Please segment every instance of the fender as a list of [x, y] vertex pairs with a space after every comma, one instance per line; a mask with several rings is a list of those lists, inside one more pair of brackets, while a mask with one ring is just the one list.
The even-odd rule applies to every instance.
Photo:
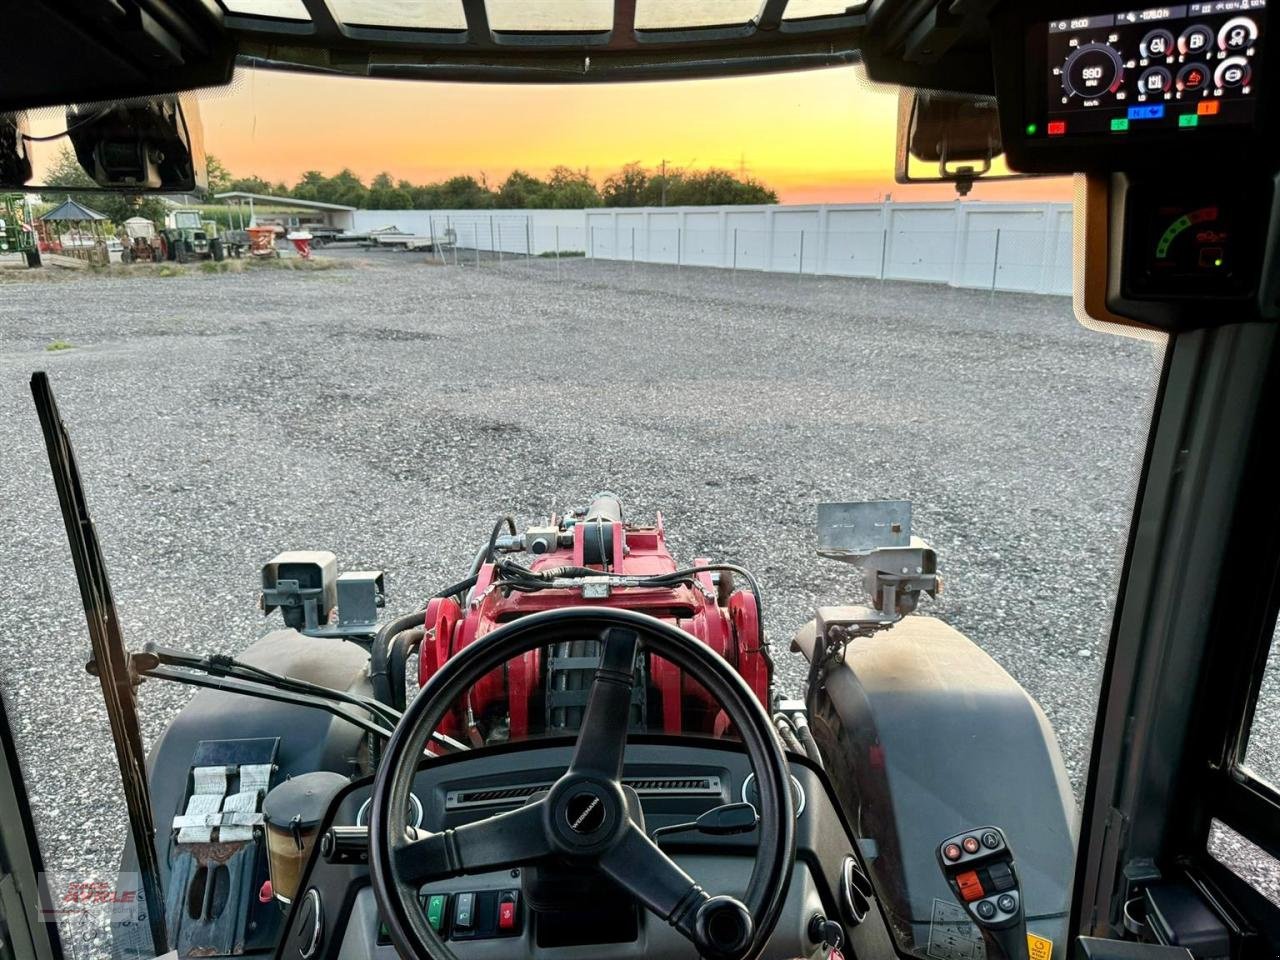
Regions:
[[[950, 906], [954, 901], [935, 862], [934, 846], [952, 829], [975, 823], [1000, 824], [1016, 852], [1031, 931], [1064, 947], [1076, 842], [1076, 806], [1056, 737], [1040, 706], [987, 654], [961, 633], [936, 618], [910, 615], [883, 632], [849, 643], [842, 661], [828, 666], [808, 696], [811, 727], [844, 810], [857, 835], [881, 898], [899, 930], [911, 929], [917, 945], [927, 945], [935, 898]], [[814, 643], [813, 621], [797, 633], [793, 646], [812, 660]]]

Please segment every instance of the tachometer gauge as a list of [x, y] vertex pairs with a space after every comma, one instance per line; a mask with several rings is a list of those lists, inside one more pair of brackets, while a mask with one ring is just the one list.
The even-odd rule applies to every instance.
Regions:
[[1064, 93], [1069, 98], [1091, 99], [1114, 93], [1120, 89], [1124, 80], [1124, 64], [1121, 55], [1112, 47], [1105, 43], [1095, 42], [1082, 45], [1070, 54], [1064, 63], [1061, 74]]

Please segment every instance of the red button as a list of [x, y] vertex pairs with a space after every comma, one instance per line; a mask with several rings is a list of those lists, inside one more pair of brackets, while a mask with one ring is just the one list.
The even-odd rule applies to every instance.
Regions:
[[1047, 131], [1050, 136], [1058, 136], [1065, 135], [1067, 126], [1065, 121], [1053, 121], [1048, 123]]
[[1197, 113], [1201, 116], [1212, 116], [1218, 114], [1220, 106], [1218, 100], [1202, 100], [1197, 107]]
[[962, 853], [960, 847], [953, 843], [946, 845], [943, 852], [946, 859], [950, 861], [955, 861], [961, 858]]
[[498, 927], [502, 930], [509, 930], [515, 928], [515, 903], [510, 901], [504, 901], [499, 903]]
[[963, 839], [962, 844], [965, 851], [970, 854], [974, 854], [978, 852], [980, 845], [978, 839], [975, 837], [970, 836]]
[[981, 898], [986, 895], [976, 871], [969, 871], [956, 876], [956, 881], [965, 902], [971, 902]]

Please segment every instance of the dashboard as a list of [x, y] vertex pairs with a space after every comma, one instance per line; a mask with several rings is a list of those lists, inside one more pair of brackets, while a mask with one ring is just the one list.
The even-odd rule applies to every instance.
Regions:
[[[423, 885], [418, 902], [428, 921], [460, 958], [561, 957], [659, 957], [694, 957], [693, 947], [676, 931], [599, 878], [536, 865], [464, 876]], [[833, 918], [846, 929], [845, 955], [891, 956], [894, 948], [850, 836], [823, 775], [799, 758], [790, 758], [797, 818], [797, 856], [784, 911], [764, 957], [810, 956], [820, 945], [810, 937], [814, 917]], [[291, 960], [392, 958], [397, 955], [381, 922], [369, 878], [365, 824], [372, 785], [368, 778], [346, 787], [332, 808], [319, 847], [308, 868], [277, 956]], [[435, 832], [514, 808], [555, 780], [565, 769], [573, 747], [522, 744], [434, 760], [418, 773], [406, 821]], [[752, 773], [745, 754], [732, 745], [682, 739], [677, 743], [629, 743], [623, 783], [639, 794], [647, 830], [691, 821], [709, 809], [753, 795]], [[755, 833], [716, 837], [688, 831], [663, 837], [662, 848], [710, 892], [743, 896], [754, 860]]]
[[1249, 126], [1256, 120], [1259, 89], [1264, 81], [1259, 53], [1263, 43], [1266, 0], [1215, 0], [1204, 2], [1056, 19], [1045, 24], [1049, 70], [1044, 84], [1045, 137], [1142, 136], [1158, 130], [1183, 131], [1192, 136], [1201, 126]]
[[[1271, 10], [1280, 0], [1212, 0], [1137, 8], [1119, 0], [1079, 0], [1041, 4], [1006, 0], [992, 17], [993, 63], [1003, 145], [1010, 170], [1035, 175], [1086, 173], [1096, 196], [1105, 188], [1114, 234], [1093, 233], [1085, 287], [1095, 315], [1119, 315], [1169, 331], [1228, 322], [1228, 318], [1259, 315], [1260, 269], [1269, 241], [1267, 216], [1274, 193], [1273, 178], [1248, 176], [1274, 147], [1278, 100], [1271, 86]], [[1233, 306], [1233, 311], [1205, 310], [1209, 303]]]
[[1270, 7], [1280, 0], [1211, 0], [1143, 8], [1096, 0], [1062, 4], [1004, 3], [992, 27], [1002, 39], [992, 47], [1002, 135], [1010, 167], [1021, 172], [1047, 174], [1096, 169], [1145, 171], [1151, 166], [1155, 148], [1161, 149], [1161, 169], [1193, 177], [1200, 164], [1221, 162], [1220, 150], [1266, 139], [1273, 111], [1268, 61]]

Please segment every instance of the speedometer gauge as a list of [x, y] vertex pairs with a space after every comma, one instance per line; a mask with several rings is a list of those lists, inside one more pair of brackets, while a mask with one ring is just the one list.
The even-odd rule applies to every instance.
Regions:
[[1062, 69], [1062, 82], [1065, 95], [1069, 98], [1093, 99], [1105, 95], [1114, 93], [1122, 87], [1124, 80], [1124, 63], [1119, 53], [1107, 43], [1094, 42], [1081, 45], [1067, 57]]

